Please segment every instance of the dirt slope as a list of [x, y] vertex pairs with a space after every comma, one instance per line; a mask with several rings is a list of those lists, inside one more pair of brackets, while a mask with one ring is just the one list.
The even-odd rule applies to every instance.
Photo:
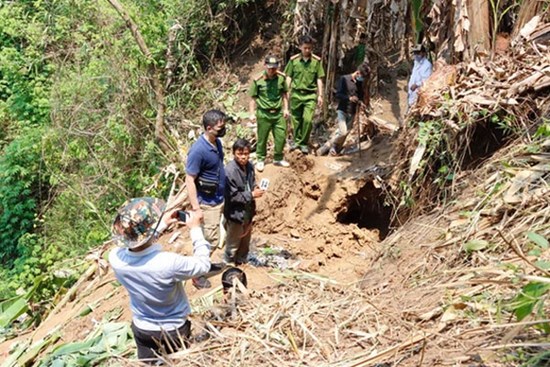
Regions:
[[[391, 137], [385, 136], [363, 143], [363, 152], [339, 157], [325, 157], [305, 156], [297, 152], [287, 153], [287, 158], [291, 163], [291, 168], [285, 169], [268, 164], [264, 172], [258, 175], [258, 180], [264, 177], [270, 178], [270, 187], [267, 193], [258, 203], [258, 213], [252, 241], [260, 248], [281, 246], [292, 254], [291, 263], [298, 269], [324, 275], [339, 282], [353, 284], [362, 279], [367, 270], [364, 265], [364, 259], [376, 246], [380, 239], [380, 230], [375, 228], [365, 228], [365, 220], [360, 224], [361, 213], [348, 213], [351, 198], [360, 203], [356, 197], [365, 184], [365, 172], [374, 167], [387, 167], [391, 149]], [[21, 340], [38, 340], [54, 330], [61, 330], [62, 336], [58, 343], [65, 343], [84, 339], [103, 317], [127, 321], [131, 320], [127, 296], [121, 287], [117, 287], [113, 275], [104, 260], [99, 260], [97, 270], [90, 280], [82, 284], [74, 301], [68, 303], [54, 315], [50, 316], [33, 332], [0, 344], [0, 355], [6, 356], [11, 346]], [[373, 101], [374, 109], [388, 121], [397, 124], [397, 118], [390, 110], [392, 105], [404, 105], [406, 96], [402, 90], [399, 94], [395, 93], [387, 96], [392, 99], [379, 98]], [[272, 269], [245, 265], [245, 269], [250, 280], [250, 289], [259, 290], [276, 282], [268, 274]], [[167, 248], [185, 254], [192, 251], [184, 234], [172, 245], [167, 244], [172, 232], [161, 239]], [[246, 78], [262, 70], [262, 57], [253, 64], [249, 61], [244, 75], [238, 77], [246, 83]], [[186, 290], [191, 299], [207, 294], [208, 290], [198, 291], [187, 283]], [[248, 104], [244, 87], [236, 105], [243, 108]], [[220, 275], [212, 279], [213, 287], [220, 286]], [[348, 147], [355, 146], [354, 137], [348, 138]], [[213, 257], [214, 261], [220, 259], [221, 251], [217, 250]], [[92, 311], [83, 316], [78, 316], [88, 307]]]
[[[214, 323], [220, 330], [220, 336], [194, 345], [174, 360], [174, 365], [225, 365], [246, 366], [421, 366], [515, 366], [514, 360], [506, 364], [495, 351], [510, 345], [532, 345], [535, 352], [544, 345], [540, 331], [523, 328], [494, 306], [512, 298], [517, 292], [516, 269], [522, 269], [522, 259], [512, 252], [495, 247], [493, 251], [467, 253], [462, 248], [467, 238], [487, 238], [496, 243], [496, 224], [508, 229], [506, 235], [530, 229], [529, 220], [537, 222], [549, 217], [549, 208], [542, 206], [544, 196], [535, 196], [512, 209], [515, 214], [536, 207], [535, 217], [520, 216], [518, 221], [504, 214], [498, 200], [486, 203], [482, 218], [465, 218], [463, 213], [481, 205], [475, 196], [499, 174], [499, 156], [476, 172], [466, 173], [461, 181], [462, 194], [450, 205], [411, 221], [381, 240], [386, 230], [378, 217], [384, 214], [382, 204], [371, 201], [377, 195], [376, 176], [382, 177], [393, 142], [388, 136], [373, 139], [362, 152], [336, 158], [305, 156], [290, 152], [291, 169], [284, 169], [268, 164], [260, 177], [269, 177], [271, 184], [268, 193], [258, 204], [258, 214], [253, 240], [258, 248], [281, 247], [292, 253], [295, 267], [286, 278], [281, 278], [279, 270], [245, 265], [252, 293], [239, 321]], [[35, 341], [58, 327], [63, 337], [58, 343], [83, 340], [103, 318], [130, 321], [127, 296], [113, 281], [112, 273], [105, 268], [81, 286], [76, 299], [39, 327], [32, 336]], [[191, 249], [183, 234], [175, 243], [165, 247], [184, 253]], [[197, 291], [187, 284], [186, 289], [193, 304], [210, 291]], [[0, 345], [4, 356], [13, 339]], [[78, 316], [87, 305], [92, 305], [90, 314]], [[193, 315], [194, 325], [201, 325], [201, 316]], [[212, 278], [214, 288], [220, 285], [219, 276]], [[533, 269], [526, 268], [521, 273], [531, 277]], [[540, 258], [550, 258], [549, 249]], [[165, 244], [172, 234], [167, 234], [162, 240]], [[310, 274], [313, 278], [302, 277], [298, 274]], [[264, 335], [265, 328], [274, 331]]]
[[[279, 247], [288, 250], [293, 256], [292, 262], [299, 269], [325, 275], [342, 283], [353, 283], [361, 279], [366, 271], [362, 258], [375, 247], [379, 240], [378, 231], [360, 228], [355, 224], [342, 224], [337, 222], [337, 214], [345, 210], [348, 198], [358, 192], [364, 183], [361, 171], [375, 164], [386, 164], [382, 158], [389, 156], [390, 144], [387, 139], [378, 139], [379, 143], [364, 151], [359, 161], [358, 154], [337, 158], [302, 156], [298, 153], [288, 154], [293, 166], [287, 170], [268, 164], [259, 178], [268, 177], [271, 183], [268, 193], [258, 203], [258, 214], [252, 241], [259, 247]], [[110, 313], [116, 314], [112, 318], [130, 322], [131, 316], [128, 307], [127, 295], [121, 287], [117, 287], [112, 273], [105, 262], [101, 259], [100, 268], [90, 280], [82, 284], [74, 301], [69, 303], [56, 314], [50, 317], [31, 334], [34, 341], [44, 337], [53, 330], [61, 329], [62, 337], [59, 341], [65, 343], [84, 339], [93, 329], [96, 324]], [[246, 265], [244, 268], [250, 281], [250, 289], [259, 290], [275, 283], [268, 273], [274, 269]], [[183, 234], [175, 245], [165, 245], [181, 253], [190, 253], [190, 245]], [[28, 334], [0, 344], [0, 353], [5, 356], [10, 346], [19, 340], [26, 339]], [[209, 290], [197, 291], [187, 283], [186, 289], [191, 299], [205, 295]], [[220, 275], [211, 279], [214, 287], [220, 286]], [[93, 310], [85, 316], [78, 316], [89, 306]], [[161, 242], [167, 243], [171, 233], [164, 236]], [[214, 259], [219, 259], [221, 251], [214, 253]]]

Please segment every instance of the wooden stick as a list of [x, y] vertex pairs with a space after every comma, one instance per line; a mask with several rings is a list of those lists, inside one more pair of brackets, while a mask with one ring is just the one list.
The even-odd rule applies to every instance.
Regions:
[[359, 101], [356, 106], [356, 112], [354, 118], [354, 124], [357, 124], [358, 135], [357, 140], [357, 145], [359, 153], [359, 155], [360, 159], [362, 154], [361, 151], [361, 123], [359, 117], [361, 109], [361, 102]]
[[508, 344], [496, 345], [494, 346], [482, 347], [479, 349], [487, 349], [492, 350], [497, 349], [508, 348], [529, 347], [550, 348], [550, 343], [512, 343]]
[[390, 355], [398, 352], [403, 349], [407, 348], [424, 340], [433, 335], [431, 332], [424, 335], [420, 335], [413, 337], [409, 340], [405, 342], [399, 344], [386, 349], [380, 352], [362, 359], [356, 362], [352, 362], [351, 364], [347, 364], [341, 365], [347, 367], [359, 367], [368, 366], [376, 362], [382, 361]]

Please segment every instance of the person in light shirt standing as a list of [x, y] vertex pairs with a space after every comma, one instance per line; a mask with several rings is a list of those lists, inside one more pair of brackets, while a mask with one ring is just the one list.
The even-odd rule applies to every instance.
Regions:
[[432, 72], [432, 65], [430, 61], [426, 58], [427, 54], [424, 46], [419, 44], [414, 47], [412, 51], [414, 59], [414, 63], [410, 79], [408, 85], [408, 108], [410, 109], [416, 102], [418, 98], [418, 91], [423, 85], [426, 80], [431, 76]]
[[112, 241], [120, 247], [109, 252], [109, 262], [117, 279], [129, 294], [132, 317], [132, 330], [137, 347], [138, 358], [142, 361], [153, 364], [157, 363], [159, 355], [171, 353], [188, 345], [191, 332], [191, 326], [188, 316], [192, 311], [183, 286], [182, 281], [206, 274], [211, 268], [210, 255], [210, 245], [204, 238], [201, 227], [200, 217], [192, 211], [185, 223], [189, 229], [193, 247], [193, 256], [182, 256], [178, 254], [164, 251], [156, 241], [158, 235], [169, 225], [178, 221], [177, 210], [165, 212], [165, 202], [158, 199], [146, 197], [129, 200], [118, 212], [112, 226]]

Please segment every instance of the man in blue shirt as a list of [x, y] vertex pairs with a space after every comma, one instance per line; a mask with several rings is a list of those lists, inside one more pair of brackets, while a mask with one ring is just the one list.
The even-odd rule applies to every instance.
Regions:
[[[222, 144], [220, 138], [224, 136], [226, 131], [225, 125], [227, 116], [222, 111], [214, 109], [206, 112], [203, 116], [203, 121], [204, 132], [192, 146], [188, 154], [186, 168], [186, 184], [189, 199], [193, 213], [203, 221], [203, 228], [205, 239], [215, 247], [219, 243], [220, 220], [223, 209], [224, 196], [225, 174], [223, 161], [224, 157]], [[210, 283], [204, 276], [193, 280], [194, 286], [199, 289], [212, 287]]]
[[191, 309], [181, 281], [207, 273], [210, 269], [210, 248], [201, 231], [199, 218], [191, 213], [186, 222], [193, 244], [193, 256], [184, 257], [178, 254], [162, 251], [161, 245], [155, 243], [157, 235], [169, 225], [177, 221], [177, 211], [164, 212], [165, 202], [151, 198], [136, 198], [128, 202], [119, 210], [112, 227], [112, 238], [114, 243], [122, 248], [113, 249], [109, 254], [109, 261], [117, 279], [128, 292], [132, 314], [132, 329], [137, 347], [138, 359], [151, 363], [156, 363], [160, 354], [168, 354], [187, 344], [191, 333], [190, 322], [187, 317]]

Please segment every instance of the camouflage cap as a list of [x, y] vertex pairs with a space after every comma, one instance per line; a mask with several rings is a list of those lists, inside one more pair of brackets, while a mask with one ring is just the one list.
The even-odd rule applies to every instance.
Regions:
[[128, 201], [120, 208], [112, 226], [112, 239], [119, 247], [134, 248], [138, 247], [149, 241], [154, 234], [167, 203], [162, 200], [149, 197], [142, 198], [135, 198]]

